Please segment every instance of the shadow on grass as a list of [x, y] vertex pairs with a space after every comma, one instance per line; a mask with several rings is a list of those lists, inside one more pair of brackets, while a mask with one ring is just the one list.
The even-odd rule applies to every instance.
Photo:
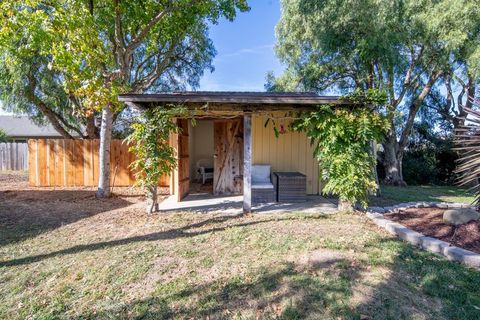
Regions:
[[[393, 263], [384, 263], [390, 270], [390, 277], [372, 289], [372, 293], [369, 298], [357, 307], [357, 313], [367, 315], [369, 319], [480, 319], [480, 273], [461, 264], [448, 261], [442, 257], [437, 256], [396, 239], [385, 238], [366, 246], [367, 250], [376, 251], [383, 247], [388, 251], [393, 250], [395, 254]], [[383, 265], [383, 257], [377, 256], [372, 263]]]
[[55, 257], [87, 251], [94, 251], [137, 242], [146, 242], [198, 236], [204, 234], [215, 232], [223, 231], [228, 228], [249, 226], [276, 221], [300, 219], [319, 219], [324, 217], [322, 215], [302, 216], [295, 217], [273, 218], [242, 223], [232, 224], [226, 226], [216, 227], [196, 231], [192, 230], [198, 228], [211, 224], [220, 223], [243, 216], [243, 214], [237, 215], [228, 215], [207, 219], [200, 222], [174, 229], [126, 238], [121, 239], [74, 246], [61, 250], [43, 254], [6, 261], [0, 261], [0, 267], [16, 266], [28, 264]]
[[[359, 276], [359, 268], [352, 268], [342, 259], [331, 259], [330, 261], [305, 268], [301, 268], [293, 263], [286, 263], [276, 266], [275, 271], [262, 269], [254, 277], [234, 277], [225, 282], [215, 281], [195, 286], [185, 286], [172, 293], [165, 293], [173, 284], [162, 286], [150, 297], [134, 301], [119, 308], [98, 313], [84, 315], [79, 318], [94, 318], [105, 319], [109, 318], [124, 319], [136, 318], [145, 319], [238, 319], [242, 318], [265, 319], [318, 319], [327, 314], [335, 318], [339, 317], [355, 318], [355, 311], [350, 309], [347, 302], [352, 293], [352, 286]], [[334, 278], [327, 275], [335, 270]], [[325, 278], [318, 275], [327, 274]]]
[[[241, 276], [237, 275], [223, 281], [218, 280], [194, 286], [189, 282], [172, 280], [166, 283], [159, 283], [155, 291], [146, 298], [140, 299], [102, 311], [97, 311], [93, 314], [84, 314], [78, 318], [114, 319], [233, 319], [247, 318], [258, 319], [417, 319], [480, 319], [480, 273], [427, 253], [394, 239], [385, 239], [367, 245], [373, 252], [377, 252], [379, 256], [372, 255], [371, 265], [359, 264], [352, 264], [348, 258], [333, 258], [322, 263], [305, 266], [298, 263], [288, 262], [273, 266], [269, 269], [264, 268], [252, 275]], [[361, 287], [365, 281], [364, 276], [371, 266], [380, 266], [390, 269], [389, 277], [372, 288]], [[394, 262], [385, 262], [385, 250], [394, 250]], [[359, 295], [364, 297], [358, 300]], [[355, 295], [357, 300], [353, 301]]]
[[[78, 319], [199, 319], [254, 318], [263, 319], [319, 319], [323, 318], [346, 319], [441, 319], [480, 319], [480, 273], [423, 251], [398, 240], [379, 236], [373, 241], [366, 243], [364, 249], [368, 257], [359, 263], [353, 263], [349, 257], [335, 256], [322, 262], [305, 265], [300, 262], [281, 262], [245, 275], [235, 274], [226, 279], [203, 282], [193, 276], [186, 279], [182, 276], [169, 281], [156, 284], [154, 292], [145, 297], [123, 303], [101, 302], [102, 307], [91, 313], [87, 312], [77, 316]], [[85, 251], [92, 251], [136, 242], [191, 237], [212, 232], [221, 232], [228, 228], [245, 226], [285, 220], [329, 218], [326, 216], [293, 216], [251, 221], [234, 221], [238, 216], [227, 215], [208, 219], [181, 227], [161, 232], [86, 245], [80, 245], [47, 254], [0, 262], [0, 267], [23, 265], [49, 258]], [[366, 286], [365, 272], [371, 274], [371, 268], [388, 270], [388, 277], [373, 287]], [[230, 220], [234, 222], [224, 226], [216, 225]], [[66, 309], [62, 309], [57, 315], [61, 318]]]
[[10, 244], [30, 238], [51, 230], [61, 227], [98, 214], [104, 212], [121, 208], [126, 207], [132, 203], [120, 198], [114, 197], [107, 199], [95, 199], [95, 191], [75, 190], [10, 190], [8, 191], [0, 191], [0, 246]]

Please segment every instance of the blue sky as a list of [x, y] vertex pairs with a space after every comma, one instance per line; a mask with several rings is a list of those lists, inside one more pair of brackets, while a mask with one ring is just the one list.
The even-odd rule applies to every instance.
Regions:
[[276, 57], [273, 49], [276, 41], [275, 36], [275, 27], [280, 17], [280, 7], [279, 0], [250, 0], [249, 4], [251, 8], [250, 12], [240, 13], [233, 22], [223, 20], [211, 27], [210, 36], [217, 50], [217, 55], [213, 62], [215, 69], [214, 73], [206, 72], [201, 81], [199, 90], [212, 91], [263, 91], [267, 72], [272, 71], [277, 75], [281, 74], [283, 68]]

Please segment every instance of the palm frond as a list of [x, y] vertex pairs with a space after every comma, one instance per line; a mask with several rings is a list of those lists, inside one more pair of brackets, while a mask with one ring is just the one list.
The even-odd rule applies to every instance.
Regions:
[[473, 103], [475, 109], [465, 108], [464, 109], [468, 116], [464, 120], [464, 124], [455, 130], [455, 139], [454, 137], [455, 146], [454, 150], [458, 152], [459, 156], [457, 163], [457, 167], [455, 171], [457, 175], [457, 184], [461, 186], [470, 186], [470, 190], [475, 194], [475, 199], [474, 204], [479, 205], [480, 203], [480, 110], [479, 112], [480, 106], [478, 100]]

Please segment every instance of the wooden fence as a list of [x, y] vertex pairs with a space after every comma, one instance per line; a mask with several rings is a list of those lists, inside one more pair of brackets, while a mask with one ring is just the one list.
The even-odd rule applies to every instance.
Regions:
[[[28, 139], [29, 163], [29, 182], [30, 186], [57, 186], [61, 187], [66, 186], [96, 186], [98, 182], [99, 172], [99, 140], [43, 139]], [[131, 186], [135, 183], [134, 173], [128, 166], [134, 159], [134, 155], [128, 152], [128, 145], [124, 144], [121, 140], [112, 140], [110, 154], [110, 173], [111, 179], [110, 184], [114, 186]], [[159, 185], [164, 186], [168, 186], [169, 182], [169, 176], [160, 178]]]
[[10, 142], [6, 143], [0, 143], [0, 171], [14, 170], [15, 171], [24, 171], [28, 170], [28, 150], [27, 143], [23, 142]]

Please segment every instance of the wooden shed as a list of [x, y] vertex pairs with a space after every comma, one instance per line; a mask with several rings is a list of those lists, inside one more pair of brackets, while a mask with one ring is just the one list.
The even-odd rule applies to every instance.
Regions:
[[[177, 119], [178, 124], [182, 129], [180, 134], [172, 135], [170, 143], [177, 150], [178, 164], [177, 169], [171, 174], [170, 187], [171, 193], [176, 195], [177, 201], [181, 201], [191, 190], [197, 174], [197, 164], [202, 161], [211, 159], [213, 170], [213, 182], [210, 192], [215, 195], [228, 194], [243, 194], [245, 211], [250, 211], [252, 203], [251, 198], [251, 175], [252, 165], [267, 164], [271, 166], [272, 171], [295, 171], [306, 175], [306, 193], [311, 194], [319, 194], [321, 190], [318, 162], [314, 159], [312, 147], [309, 140], [304, 133], [289, 131], [288, 124], [293, 121], [292, 112], [307, 112], [322, 104], [339, 105], [347, 103], [338, 97], [326, 96], [319, 96], [313, 93], [274, 93], [252, 92], [178, 92], [161, 94], [132, 94], [120, 95], [119, 100], [141, 111], [149, 108], [164, 107], [169, 104], [182, 105], [188, 108], [190, 119], [194, 118], [196, 125], [192, 125], [189, 119]], [[280, 131], [277, 137], [274, 131], [274, 125]]]

